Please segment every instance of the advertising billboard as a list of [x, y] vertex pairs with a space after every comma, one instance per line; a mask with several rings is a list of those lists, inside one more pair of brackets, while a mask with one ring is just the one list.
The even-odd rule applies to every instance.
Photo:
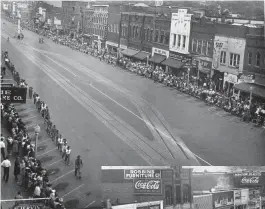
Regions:
[[28, 88], [14, 87], [1, 87], [1, 102], [4, 103], [26, 103], [27, 89]]
[[135, 179], [133, 180], [134, 188], [134, 194], [139, 195], [162, 195], [162, 180], [160, 179]]
[[213, 197], [212, 195], [213, 201], [213, 205], [214, 209], [218, 209], [231, 208], [229, 207], [234, 206], [234, 191], [219, 191], [221, 192], [217, 192], [213, 193]]
[[265, 177], [264, 173], [258, 172], [244, 172], [242, 173], [235, 173], [234, 175], [234, 179], [236, 186], [242, 187], [253, 186], [259, 186], [264, 185], [265, 181]]

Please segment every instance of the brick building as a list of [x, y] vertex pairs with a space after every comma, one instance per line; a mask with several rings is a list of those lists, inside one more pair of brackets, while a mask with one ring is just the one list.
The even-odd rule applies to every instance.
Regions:
[[83, 27], [83, 14], [82, 10], [86, 8], [88, 4], [87, 2], [79, 1], [62, 1], [62, 13], [63, 13], [62, 17], [63, 17], [62, 21], [62, 25], [65, 31], [67, 32], [71, 32], [72, 37], [73, 36], [76, 36], [76, 34], [82, 31]]
[[123, 7], [121, 22], [121, 37], [120, 41], [121, 49], [128, 48], [121, 53], [126, 56], [131, 57], [139, 61], [147, 61], [147, 58], [150, 57], [152, 50], [152, 46], [154, 22], [154, 10], [146, 5], [141, 3], [133, 5], [127, 5]]
[[207, 21], [207, 20], [203, 18], [198, 21], [194, 20], [192, 21], [191, 32], [191, 43], [189, 48], [190, 52], [191, 53], [193, 58], [196, 62], [197, 70], [197, 78], [200, 78], [203, 83], [204, 79], [211, 76], [212, 63], [213, 51], [213, 46], [215, 34], [215, 24], [212, 22]]
[[109, 5], [97, 4], [96, 5], [92, 5], [93, 10], [92, 27], [93, 41], [93, 45], [99, 48], [105, 48], [108, 29], [107, 25], [108, 23], [108, 11]]
[[249, 28], [249, 31], [246, 37], [246, 41], [245, 56], [243, 70], [242, 74], [239, 75], [239, 81], [241, 83], [236, 85], [236, 88], [241, 91], [249, 94], [252, 90], [253, 95], [257, 97], [265, 99], [265, 45], [264, 26], [259, 28]]
[[118, 55], [119, 42], [120, 38], [120, 24], [121, 18], [122, 4], [112, 2], [114, 3], [110, 3], [108, 10], [108, 32], [107, 37], [106, 46], [109, 52], [112, 52]]
[[[157, 7], [154, 12], [155, 16], [154, 25], [154, 38], [152, 42], [152, 57], [149, 61], [155, 65], [153, 66], [161, 66], [161, 62], [162, 62], [167, 58], [169, 57], [169, 40], [170, 34], [171, 14], [171, 9], [168, 7]], [[146, 37], [148, 33], [148, 27], [144, 32], [144, 36]]]
[[89, 43], [90, 39], [90, 38], [93, 34], [93, 30], [92, 32], [93, 27], [93, 23], [94, 9], [90, 6], [89, 6], [83, 9], [84, 20], [83, 21], [84, 27], [84, 36], [88, 41]]
[[246, 40], [246, 36], [248, 32], [248, 27], [244, 26], [234, 25], [222, 23], [216, 23], [216, 33], [214, 41], [213, 58], [213, 62], [212, 66], [213, 70], [213, 77], [212, 77], [216, 84], [217, 89], [222, 90], [222, 89], [228, 92], [232, 93], [233, 87], [238, 81], [238, 75], [243, 72], [243, 67], [245, 50]]

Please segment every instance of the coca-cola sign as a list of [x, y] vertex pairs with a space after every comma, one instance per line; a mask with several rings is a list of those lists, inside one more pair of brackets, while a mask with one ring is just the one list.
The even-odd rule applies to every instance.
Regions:
[[263, 181], [264, 183], [264, 178], [261, 177], [263, 177], [261, 173], [259, 172], [244, 172], [246, 173], [242, 172], [244, 173], [234, 174], [234, 175], [237, 180], [237, 182], [238, 182], [240, 186], [253, 185], [253, 186], [257, 185], [261, 185], [262, 183]]
[[242, 177], [241, 180], [241, 184], [259, 184], [260, 180], [260, 177], [258, 176], [254, 177]]
[[160, 179], [135, 179], [134, 182], [134, 192], [135, 194], [148, 195], [162, 195], [162, 180]]

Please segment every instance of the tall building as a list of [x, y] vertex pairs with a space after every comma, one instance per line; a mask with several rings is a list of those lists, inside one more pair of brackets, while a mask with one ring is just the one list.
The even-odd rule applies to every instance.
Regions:
[[213, 58], [213, 62], [212, 66], [213, 70], [213, 79], [216, 83], [217, 89], [226, 91], [227, 92], [232, 93], [234, 84], [238, 83], [238, 76], [243, 70], [244, 57], [246, 42], [246, 36], [248, 29], [247, 27], [230, 24], [216, 23], [216, 32], [214, 40]]
[[161, 63], [168, 67], [168, 71], [174, 74], [178, 75], [182, 75], [185, 73], [190, 74], [191, 67], [192, 61], [189, 51], [190, 40], [191, 24], [191, 20], [192, 14], [188, 14], [188, 9], [178, 9], [178, 13], [172, 13], [171, 22], [170, 34], [169, 49], [169, 58], [163, 62]]
[[265, 98], [265, 44], [264, 27], [259, 27], [257, 28], [249, 28], [249, 31], [246, 37], [246, 45], [244, 55], [245, 56], [242, 74], [239, 75], [239, 83], [234, 87], [240, 91], [248, 93], [252, 92], [255, 97], [261, 98]]
[[78, 33], [82, 32], [83, 28], [84, 28], [83, 11], [87, 6], [88, 4], [88, 2], [80, 1], [62, 1], [62, 14], [63, 12], [62, 19], [62, 25], [64, 29], [66, 32], [70, 32], [72, 37], [76, 35]]
[[199, 21], [193, 20], [192, 23], [190, 39], [191, 39], [190, 50], [193, 59], [196, 63], [197, 69], [197, 78], [200, 80], [198, 81], [204, 83], [206, 79], [211, 77], [212, 64], [213, 52], [213, 46], [215, 34], [215, 24], [212, 22], [210, 22], [203, 18], [202, 17]]

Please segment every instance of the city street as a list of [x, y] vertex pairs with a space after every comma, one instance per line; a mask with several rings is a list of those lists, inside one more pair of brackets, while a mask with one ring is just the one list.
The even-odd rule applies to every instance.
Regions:
[[[3, 47], [10, 51], [10, 56], [15, 66], [19, 66], [21, 74], [36, 90], [44, 101], [48, 103], [54, 121], [67, 137], [79, 142], [73, 149], [82, 154], [78, 147], [83, 147], [82, 141], [95, 151], [99, 148], [102, 154], [115, 153], [115, 157], [111, 156], [106, 157], [105, 162], [103, 157], [95, 163], [112, 165], [125, 164], [157, 164], [162, 165], [174, 162], [178, 164], [191, 164], [202, 163], [214, 165], [261, 165], [265, 158], [264, 149], [265, 142], [264, 138], [265, 134], [260, 128], [256, 128], [251, 124], [241, 123], [239, 119], [213, 107], [209, 107], [200, 101], [177, 91], [152, 82], [152, 81], [129, 73], [106, 64], [91, 56], [74, 51], [67, 47], [55, 44], [50, 40], [46, 39], [44, 44], [38, 44], [38, 35], [32, 32], [24, 30], [25, 38], [22, 42], [13, 39], [7, 44], [3, 40]], [[15, 26], [9, 23], [3, 33], [15, 31]], [[111, 147], [105, 143], [107, 138], [114, 150], [110, 151], [104, 151], [102, 146]], [[126, 135], [125, 139], [112, 133], [117, 131]], [[126, 158], [119, 152], [126, 153]], [[88, 141], [83, 139], [89, 137]], [[130, 152], [133, 156], [128, 156]]]

